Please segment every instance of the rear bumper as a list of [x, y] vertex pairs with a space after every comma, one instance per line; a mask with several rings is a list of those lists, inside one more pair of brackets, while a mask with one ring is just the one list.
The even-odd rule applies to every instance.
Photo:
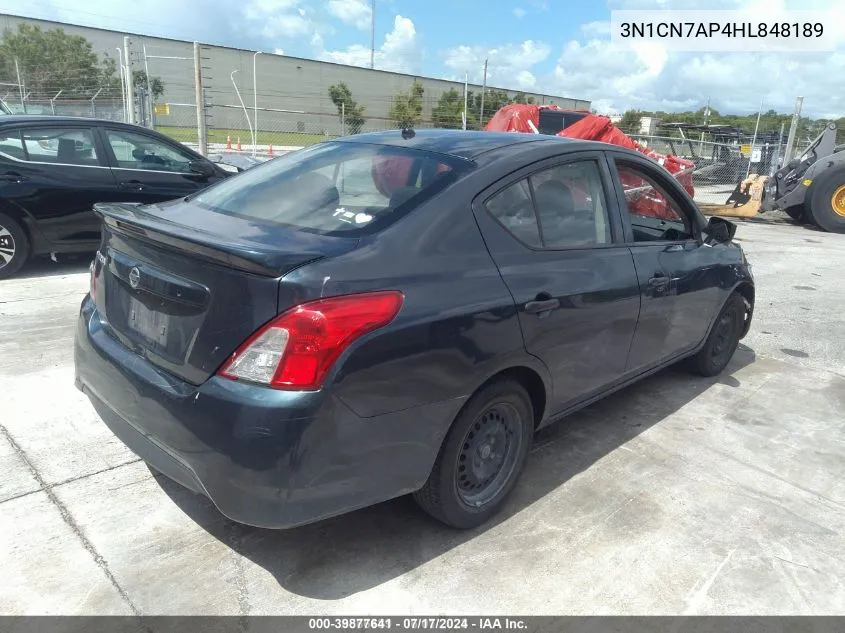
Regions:
[[418, 489], [426, 480], [447, 429], [463, 402], [463, 398], [370, 418], [359, 417], [335, 397], [321, 392], [301, 393], [279, 391], [213, 377], [197, 388], [164, 372], [121, 345], [104, 330], [92, 302], [86, 297], [81, 307], [75, 338], [76, 385], [86, 394], [107, 426], [138, 456], [171, 479], [210, 498], [222, 514], [235, 521], [260, 527], [289, 528], [377, 503]]

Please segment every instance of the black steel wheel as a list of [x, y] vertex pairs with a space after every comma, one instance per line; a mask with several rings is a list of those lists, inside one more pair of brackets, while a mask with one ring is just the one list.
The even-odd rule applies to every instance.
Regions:
[[27, 235], [16, 221], [0, 212], [0, 279], [11, 277], [20, 270], [28, 258], [30, 247]]
[[707, 377], [719, 374], [728, 364], [732, 358], [738, 346], [745, 323], [746, 312], [745, 301], [742, 296], [734, 292], [729, 298], [719, 314], [702, 349], [690, 359], [691, 367], [695, 372]]
[[428, 481], [414, 496], [418, 504], [433, 517], [450, 526], [463, 529], [474, 527], [488, 521], [502, 506], [504, 501], [513, 488], [525, 465], [534, 430], [533, 413], [530, 399], [525, 389], [517, 382], [509, 379], [495, 382], [483, 388], [466, 404], [446, 436]]

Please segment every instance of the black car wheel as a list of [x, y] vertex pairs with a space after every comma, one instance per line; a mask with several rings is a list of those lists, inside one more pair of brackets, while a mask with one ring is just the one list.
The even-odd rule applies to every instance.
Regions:
[[719, 374], [728, 364], [736, 351], [745, 323], [746, 308], [744, 298], [737, 293], [733, 293], [720, 312], [702, 349], [694, 356], [690, 360], [691, 369], [700, 375], [708, 377]]
[[490, 384], [473, 396], [456, 419], [445, 439], [428, 481], [414, 496], [418, 504], [433, 517], [450, 526], [463, 529], [471, 528], [486, 522], [499, 510], [524, 469], [534, 430], [532, 405], [528, 394], [520, 384], [511, 380], [502, 380]]
[[18, 223], [4, 214], [0, 214], [0, 279], [8, 278], [17, 273], [24, 264], [29, 254], [29, 239]]

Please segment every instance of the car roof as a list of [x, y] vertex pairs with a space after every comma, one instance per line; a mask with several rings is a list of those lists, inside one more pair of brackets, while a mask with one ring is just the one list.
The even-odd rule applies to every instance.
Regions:
[[106, 124], [131, 128], [137, 128], [142, 126], [106, 119], [102, 119], [86, 117], [78, 117], [46, 115], [13, 114], [0, 116], [0, 125], [8, 125], [36, 123], [75, 124], [85, 123], [86, 124]]
[[576, 140], [546, 135], [442, 129], [432, 129], [414, 130], [414, 135], [404, 139], [401, 129], [387, 131], [364, 133], [335, 139], [341, 142], [364, 143], [412, 148], [444, 154], [471, 160], [481, 154], [509, 146], [527, 143], [571, 143], [582, 144]]

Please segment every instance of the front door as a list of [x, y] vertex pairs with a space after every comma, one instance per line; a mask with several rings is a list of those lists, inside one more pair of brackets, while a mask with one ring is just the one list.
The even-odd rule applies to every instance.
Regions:
[[619, 195], [626, 235], [635, 264], [642, 297], [641, 313], [628, 364], [628, 371], [645, 370], [698, 345], [703, 339], [712, 320], [718, 300], [720, 279], [719, 249], [712, 248], [699, 239], [701, 227], [697, 226], [695, 210], [668, 173], [645, 160], [618, 155], [612, 162]]
[[616, 197], [607, 195], [610, 181], [608, 167], [601, 152], [592, 152], [541, 163], [509, 178], [505, 186], [481, 195], [474, 209], [486, 243], [515, 302], [527, 350], [548, 365], [553, 382], [552, 413], [558, 412], [622, 377], [641, 305], [631, 253], [621, 240], [621, 225], [614, 223]]
[[113, 172], [118, 188], [118, 200], [125, 202], [155, 203], [184, 197], [208, 186], [219, 179], [215, 176], [209, 177], [193, 172], [190, 166], [197, 158], [176, 143], [167, 143], [152, 135], [116, 128], [104, 127], [102, 131], [105, 143], [113, 155]]

